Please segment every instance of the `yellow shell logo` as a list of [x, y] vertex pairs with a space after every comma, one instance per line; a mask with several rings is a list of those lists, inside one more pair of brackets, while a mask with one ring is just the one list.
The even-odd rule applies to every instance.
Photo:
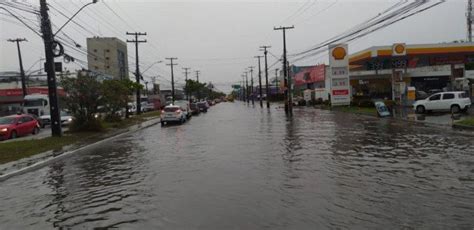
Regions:
[[394, 49], [397, 54], [403, 54], [405, 51], [405, 46], [401, 44], [399, 44], [395, 46], [395, 49]]
[[342, 60], [346, 57], [347, 53], [345, 49], [342, 47], [337, 47], [333, 50], [332, 55], [333, 56], [335, 60]]

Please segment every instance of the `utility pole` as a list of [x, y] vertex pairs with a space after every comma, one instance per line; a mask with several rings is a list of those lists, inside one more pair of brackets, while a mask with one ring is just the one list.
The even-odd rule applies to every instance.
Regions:
[[261, 70], [261, 63], [260, 61], [263, 56], [256, 56], [254, 57], [258, 59], [258, 71], [259, 87], [259, 93], [260, 97], [259, 99], [261, 108], [263, 108], [263, 94], [262, 96], [263, 92], [262, 87]]
[[[140, 79], [141, 75], [139, 69], [139, 61], [138, 44], [141, 43], [145, 43], [148, 41], [146, 40], [138, 40], [138, 37], [141, 36], [145, 36], [148, 34], [139, 32], [132, 33], [126, 32], [126, 35], [131, 35], [135, 36], [135, 39], [133, 40], [127, 40], [128, 43], [135, 43], [136, 55], [136, 74], [135, 72], [136, 78], [136, 82], [139, 86], [140, 82]], [[137, 106], [136, 104], [137, 110], [137, 115], [141, 114], [141, 103], [140, 90], [141, 89], [137, 88], [136, 93], [136, 100]]]
[[270, 96], [269, 86], [268, 75], [268, 69], [267, 56], [268, 52], [267, 49], [272, 47], [270, 46], [262, 46], [259, 48], [263, 49], [265, 58], [265, 72], [266, 90], [266, 100], [267, 108], [270, 108], [269, 96]]
[[52, 137], [61, 137], [62, 133], [60, 117], [60, 111], [58, 103], [57, 88], [55, 70], [54, 57], [53, 48], [54, 38], [51, 26], [51, 23], [48, 12], [48, 8], [46, 0], [40, 0], [41, 29], [43, 39], [45, 47], [45, 71], [47, 72], [48, 88], [48, 93], [50, 106], [51, 124]]
[[188, 76], [189, 70], [192, 68], [186, 67], [181, 69], [185, 70], [184, 75], [185, 73], [185, 83], [186, 93], [185, 91], [186, 95], [186, 100], [189, 101], [188, 84]]
[[278, 73], [279, 69], [275, 69], [275, 82], [276, 90], [276, 94], [278, 97], [279, 90], [279, 86]]
[[174, 78], [174, 65], [178, 65], [175, 63], [173, 63], [173, 60], [177, 60], [177, 58], [176, 58], [170, 57], [172, 58], [165, 58], [166, 60], [170, 60], [170, 64], [166, 64], [171, 67], [171, 76], [172, 92], [172, 104], [174, 104], [175, 100], [175, 95]]
[[18, 55], [19, 59], [20, 71], [22, 87], [23, 96], [24, 98], [27, 94], [26, 81], [25, 72], [23, 66], [21, 51], [20, 46], [20, 42], [24, 42], [28, 41], [24, 38], [18, 38], [16, 39], [8, 39], [9, 42], [13, 42], [17, 44]]
[[248, 76], [248, 72], [246, 70], [245, 75], [245, 79], [246, 91], [245, 89], [246, 95], [246, 99], [248, 105], [250, 102], [249, 91]]
[[241, 75], [242, 79], [241, 83], [240, 96], [241, 101], [245, 101], [245, 96], [244, 98], [245, 90], [244, 92], [245, 88], [244, 89], [245, 85], [245, 77], [242, 73]]
[[199, 84], [199, 77], [200, 71], [195, 71], [196, 75], [196, 80]]
[[468, 36], [467, 40], [470, 42], [472, 42], [472, 31], [473, 17], [472, 13], [473, 9], [473, 5], [472, 0], [468, 0], [467, 15], [466, 13], [467, 19], [467, 36]]
[[250, 66], [249, 69], [250, 69], [251, 81], [251, 87], [250, 85], [251, 89], [250, 93], [251, 95], [252, 103], [253, 107], [255, 105], [254, 94], [253, 96], [254, 92], [254, 86], [253, 73], [253, 69], [256, 67]]
[[274, 30], [282, 30], [283, 32], [283, 62], [284, 82], [286, 88], [285, 91], [285, 112], [288, 114], [292, 115], [292, 104], [291, 91], [292, 89], [291, 84], [291, 80], [288, 76], [287, 62], [287, 58], [286, 37], [286, 30], [290, 29], [294, 29], [294, 26], [288, 27], [281, 27], [281, 26], [278, 28], [274, 28]]

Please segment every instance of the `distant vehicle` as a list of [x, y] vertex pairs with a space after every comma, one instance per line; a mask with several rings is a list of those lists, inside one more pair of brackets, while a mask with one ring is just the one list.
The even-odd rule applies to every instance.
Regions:
[[202, 112], [206, 113], [209, 107], [209, 104], [207, 102], [203, 101], [204, 102], [198, 102], [197, 105], [200, 111], [201, 112]]
[[191, 114], [194, 115], [198, 115], [200, 112], [200, 110], [197, 104], [198, 103], [192, 103], [190, 104]]
[[21, 115], [14, 115], [0, 118], [0, 140], [14, 139], [20, 136], [25, 136], [29, 134], [38, 134], [40, 130], [38, 122], [31, 116], [23, 114]]
[[27, 114], [33, 117], [38, 123], [39, 127], [44, 128], [45, 126], [41, 118], [34, 114]]
[[415, 94], [416, 100], [421, 100], [425, 99], [429, 96], [426, 92], [422, 91], [416, 91]]
[[[68, 126], [72, 123], [73, 119], [73, 118], [71, 115], [64, 111], [61, 111], [60, 114], [61, 126]], [[42, 121], [41, 127], [43, 128], [47, 125], [51, 125], [51, 115], [42, 115], [44, 116], [40, 116], [40, 118]]]
[[136, 113], [137, 110], [136, 103], [128, 103], [128, 112], [131, 113]]
[[390, 112], [388, 108], [385, 104], [384, 102], [376, 102], [374, 103], [379, 117], [386, 117], [390, 116]]
[[176, 105], [168, 105], [170, 106], [166, 106], [161, 112], [161, 125], [163, 126], [168, 123], [173, 122], [178, 122], [179, 124], [183, 124], [186, 120], [187, 119], [185, 114], [180, 106]]
[[433, 95], [434, 94], [443, 92], [443, 90], [439, 89], [432, 89], [428, 91], [429, 95]]
[[413, 106], [417, 113], [424, 113], [427, 111], [450, 111], [453, 113], [458, 113], [462, 111], [464, 112], [468, 110], [472, 103], [466, 92], [461, 91], [455, 92], [449, 92], [437, 93], [423, 100], [419, 100], [415, 102]]
[[141, 104], [141, 108], [142, 112], [146, 112], [153, 111], [155, 108], [154, 104], [153, 104], [146, 102], [142, 102]]
[[190, 107], [190, 103], [188, 101], [184, 100], [177, 100], [179, 101], [175, 101], [174, 105], [180, 106], [182, 109], [182, 110], [185, 114], [187, 118], [191, 117], [192, 113]]
[[24, 97], [23, 108], [23, 113], [28, 114], [33, 114], [37, 116], [47, 115], [51, 113], [50, 112], [49, 98], [47, 95], [37, 94], [30, 94], [32, 95], [27, 95]]

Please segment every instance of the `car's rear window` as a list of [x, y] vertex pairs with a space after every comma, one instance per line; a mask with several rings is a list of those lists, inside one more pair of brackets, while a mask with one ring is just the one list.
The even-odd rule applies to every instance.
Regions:
[[465, 93], [460, 93], [459, 96], [459, 98], [468, 98], [468, 95]]
[[175, 112], [180, 109], [177, 107], [167, 107], [163, 109], [165, 110], [163, 111], [168, 112]]

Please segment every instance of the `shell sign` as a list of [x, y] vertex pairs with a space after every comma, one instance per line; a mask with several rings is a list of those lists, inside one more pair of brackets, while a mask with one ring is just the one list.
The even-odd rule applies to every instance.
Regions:
[[349, 62], [349, 58], [348, 45], [346, 44], [335, 44], [329, 46], [329, 56], [330, 62], [332, 67], [348, 67]]
[[345, 60], [343, 59], [347, 56], [347, 52], [345, 48], [343, 47], [337, 47], [333, 49], [332, 54], [333, 58], [336, 60]]
[[402, 43], [397, 43], [399, 44], [394, 44], [392, 47], [392, 56], [405, 56], [406, 54], [406, 44]]

